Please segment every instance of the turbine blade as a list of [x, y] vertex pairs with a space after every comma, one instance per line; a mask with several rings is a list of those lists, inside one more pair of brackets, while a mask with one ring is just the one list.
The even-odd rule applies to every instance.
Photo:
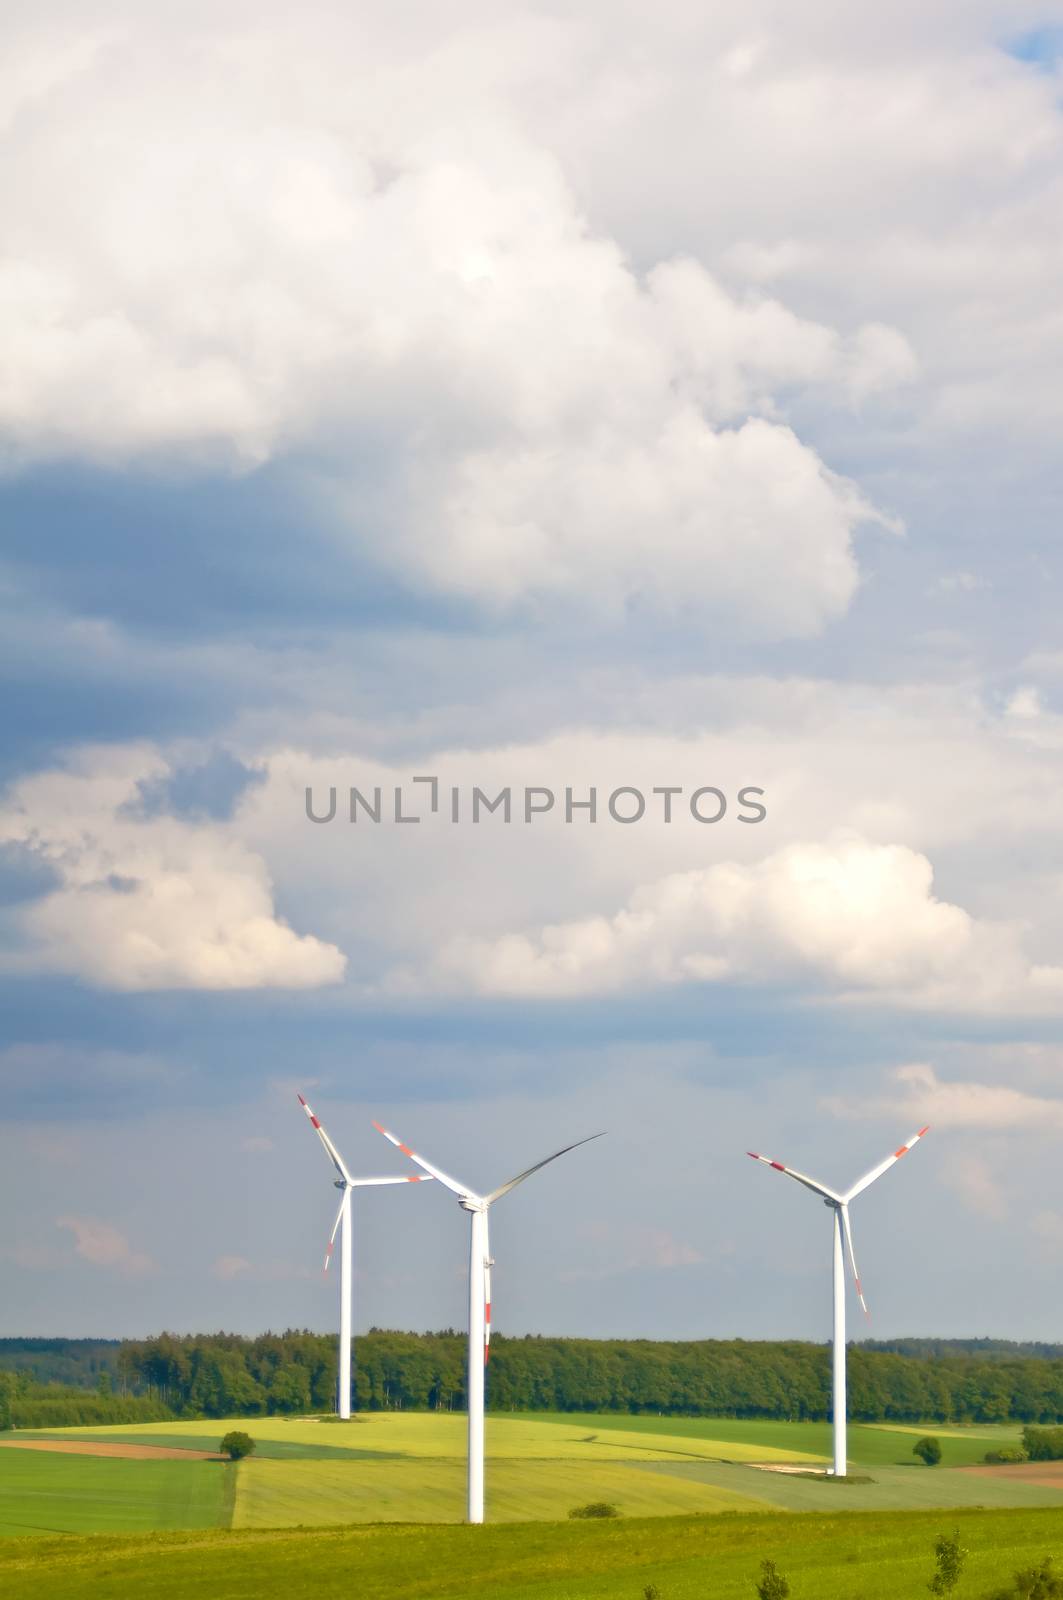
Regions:
[[416, 1183], [434, 1181], [432, 1175], [422, 1174], [382, 1177], [355, 1178], [350, 1180], [350, 1187], [356, 1187], [390, 1185], [409, 1183]]
[[347, 1183], [351, 1183], [351, 1177], [338, 1151], [332, 1142], [323, 1126], [301, 1094], [298, 1098], [326, 1153], [340, 1175]]
[[343, 1218], [345, 1195], [341, 1199], [340, 1204], [326, 1250], [324, 1265], [324, 1269], [327, 1274], [336, 1236]]
[[491, 1323], [491, 1270], [492, 1262], [490, 1256], [488, 1219], [486, 1211], [484, 1217], [484, 1363], [486, 1368], [489, 1358]]
[[839, 1208], [852, 1273], [857, 1294], [866, 1317], [870, 1320], [870, 1313], [864, 1296], [854, 1251], [850, 1219], [847, 1206], [843, 1203]]
[[843, 1198], [846, 1204], [865, 1190], [908, 1152], [930, 1129], [926, 1125], [915, 1134], [903, 1145], [858, 1181], [845, 1195]]
[[474, 1192], [429, 1163], [406, 1145], [394, 1134], [374, 1120], [373, 1125], [379, 1132], [426, 1172], [430, 1176], [436, 1179], [453, 1192], [460, 1197], [479, 1198]]
[[519, 1174], [495, 1190], [484, 1198], [488, 1206], [545, 1166], [566, 1153], [586, 1143], [602, 1137], [604, 1133], [599, 1133], [580, 1140], [550, 1155]]
[[746, 1153], [752, 1158], [785, 1174], [820, 1196], [831, 1201], [839, 1202], [842, 1198], [825, 1185], [771, 1158], [751, 1151]]

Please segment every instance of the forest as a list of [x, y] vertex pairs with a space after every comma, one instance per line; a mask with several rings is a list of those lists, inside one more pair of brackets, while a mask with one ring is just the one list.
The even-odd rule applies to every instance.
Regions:
[[[170, 1335], [117, 1342], [0, 1340], [0, 1426], [51, 1426], [189, 1417], [298, 1413], [332, 1409], [336, 1379], [336, 1339], [332, 1336], [291, 1329], [250, 1338], [234, 1334]], [[829, 1346], [797, 1341], [702, 1340], [677, 1342], [494, 1336], [486, 1394], [491, 1411], [599, 1411], [818, 1420], [829, 1416]], [[902, 1340], [893, 1345], [853, 1344], [849, 1353], [849, 1413], [854, 1420], [1063, 1423], [1063, 1359], [1057, 1346], [1008, 1346], [1002, 1341]], [[374, 1329], [356, 1339], [354, 1401], [357, 1409], [463, 1409], [465, 1401], [465, 1338], [453, 1330], [424, 1334]]]

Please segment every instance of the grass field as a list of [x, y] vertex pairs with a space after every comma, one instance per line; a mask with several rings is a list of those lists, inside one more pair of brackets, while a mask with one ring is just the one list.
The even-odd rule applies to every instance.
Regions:
[[[488, 1418], [486, 1515], [489, 1522], [561, 1520], [575, 1506], [591, 1500], [611, 1500], [626, 1518], [761, 1511], [823, 1513], [987, 1507], [1063, 1507], [1063, 1487], [1007, 1475], [986, 1478], [963, 1469], [1018, 1432], [1017, 1428], [934, 1430], [943, 1441], [945, 1465], [929, 1470], [914, 1460], [910, 1446], [922, 1430], [855, 1426], [849, 1432], [853, 1471], [871, 1481], [844, 1483], [761, 1470], [755, 1464], [823, 1465], [831, 1436], [827, 1425], [625, 1416], [533, 1414]], [[374, 1413], [347, 1424], [313, 1418], [243, 1419], [258, 1444], [257, 1454], [234, 1469], [210, 1461], [125, 1461], [0, 1448], [0, 1533], [229, 1528], [254, 1530], [395, 1521], [438, 1523], [462, 1521], [466, 1419], [460, 1414]], [[198, 1420], [129, 1427], [72, 1429], [20, 1436], [214, 1450], [229, 1423]]]
[[[606, 1414], [576, 1418], [571, 1414], [543, 1413], [541, 1419], [571, 1428], [577, 1420], [602, 1431], [615, 1428], [628, 1433], [666, 1433], [670, 1438], [711, 1442], [713, 1452], [736, 1460], [771, 1460], [774, 1456], [794, 1461], [802, 1453], [822, 1461], [830, 1460], [832, 1449], [831, 1425], [826, 1422], [786, 1422], [709, 1418], [670, 1418]], [[849, 1424], [848, 1453], [850, 1461], [858, 1466], [901, 1465], [913, 1463], [912, 1447], [918, 1438], [930, 1432], [942, 1442], [942, 1465], [955, 1466], [980, 1463], [988, 1450], [1019, 1441], [1021, 1427], [1016, 1424], [961, 1428], [932, 1424], [918, 1426]]]
[[215, 1462], [130, 1461], [92, 1458], [9, 1449], [0, 1451], [0, 1534], [27, 1536], [60, 1532], [143, 1531], [162, 1529], [205, 1529], [225, 1525], [231, 1518], [236, 1474], [230, 1466]]
[[[305, 1463], [295, 1472], [282, 1463], [252, 1461], [240, 1467], [233, 1524], [237, 1528], [334, 1525], [341, 1522], [389, 1520], [437, 1522], [461, 1522], [465, 1506], [465, 1463], [458, 1460], [419, 1463], [414, 1485], [409, 1464], [390, 1461], [355, 1468], [327, 1462]], [[643, 1516], [759, 1509], [756, 1501], [729, 1487], [678, 1476], [669, 1478], [630, 1464], [595, 1461], [589, 1468], [573, 1462], [499, 1461], [491, 1471], [487, 1513], [492, 1522], [563, 1520], [571, 1508], [591, 1500], [608, 1500], [623, 1507], [625, 1515]]]
[[608, 1523], [527, 1523], [483, 1528], [382, 1526], [325, 1532], [170, 1534], [124, 1539], [102, 1538], [0, 1543], [0, 1593], [9, 1600], [113, 1600], [130, 1593], [150, 1594], [153, 1600], [182, 1600], [189, 1594], [208, 1594], [220, 1600], [270, 1600], [278, 1595], [320, 1600], [347, 1593], [361, 1600], [469, 1600], [638, 1600], [650, 1583], [668, 1600], [749, 1600], [762, 1558], [773, 1557], [790, 1580], [794, 1600], [925, 1600], [936, 1534], [957, 1527], [971, 1558], [958, 1595], [979, 1597], [1046, 1553], [1063, 1557], [1063, 1510], [1005, 1512], [909, 1513], [792, 1517], [756, 1515], [638, 1519]]

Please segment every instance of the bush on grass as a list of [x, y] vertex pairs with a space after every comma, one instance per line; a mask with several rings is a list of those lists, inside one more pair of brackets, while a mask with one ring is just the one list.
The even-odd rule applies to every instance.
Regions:
[[1046, 1557], [1038, 1564], [1016, 1573], [1012, 1586], [995, 1592], [990, 1600], [1049, 1600], [1054, 1597], [1063, 1595], [1063, 1580], [1053, 1572], [1052, 1557]]
[[775, 1563], [770, 1560], [764, 1560], [761, 1564], [761, 1578], [755, 1582], [757, 1593], [761, 1600], [786, 1600], [790, 1593], [790, 1586], [788, 1581], [778, 1570]]

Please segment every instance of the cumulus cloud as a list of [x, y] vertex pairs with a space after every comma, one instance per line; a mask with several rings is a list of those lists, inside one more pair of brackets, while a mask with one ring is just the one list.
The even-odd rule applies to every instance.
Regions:
[[[275, 18], [237, 32], [196, 27], [161, 52], [149, 26], [77, 29], [59, 69], [16, 73], [10, 99], [21, 178], [4, 198], [12, 249], [0, 262], [0, 322], [9, 356], [0, 396], [0, 432], [14, 461], [73, 454], [104, 462], [167, 458], [245, 470], [272, 458], [315, 456], [315, 510], [410, 581], [495, 607], [560, 599], [617, 613], [632, 605], [711, 614], [728, 626], [784, 635], [809, 635], [846, 609], [858, 582], [851, 535], [861, 521], [882, 516], [783, 421], [792, 396], [813, 393], [845, 407], [912, 381], [918, 368], [904, 333], [874, 317], [843, 332], [791, 310], [760, 288], [727, 289], [705, 263], [677, 253], [638, 272], [617, 240], [590, 227], [558, 150], [508, 102], [506, 76], [527, 77], [526, 52], [548, 76], [579, 44], [566, 28], [510, 20], [476, 48], [471, 38], [424, 43], [397, 62], [373, 31], [325, 27], [334, 44], [291, 72], [291, 37]], [[31, 198], [46, 191], [55, 203], [44, 211]]]
[[[699, 676], [640, 687], [621, 675], [599, 715], [624, 727], [573, 727], [546, 738], [501, 742], [493, 724], [481, 747], [419, 742], [407, 759], [388, 761], [377, 753], [392, 731], [322, 719], [316, 747], [276, 748], [258, 759], [266, 780], [246, 792], [233, 823], [243, 840], [268, 861], [282, 892], [313, 908], [315, 926], [349, 953], [353, 981], [377, 1000], [440, 991], [524, 995], [591, 995], [684, 982], [787, 983], [805, 992], [974, 1011], [1051, 1011], [1058, 1002], [1063, 899], [1057, 875], [1059, 760], [1055, 747], [1026, 739], [1010, 717], [968, 690]], [[701, 826], [690, 817], [688, 796], [707, 782], [721, 787], [732, 803], [717, 826]], [[629, 827], [610, 821], [605, 801], [621, 785], [637, 786], [648, 802], [643, 820]], [[475, 784], [492, 797], [509, 785], [515, 800], [511, 826], [494, 814], [472, 825], [468, 800]], [[347, 788], [382, 792], [385, 808], [380, 825], [347, 821]], [[768, 818], [753, 827], [737, 822], [736, 792], [745, 782], [764, 787]], [[552, 812], [525, 825], [520, 796], [526, 785], [546, 785], [557, 798]], [[583, 800], [597, 789], [599, 821], [591, 826], [584, 811], [565, 821], [565, 790]], [[306, 787], [320, 816], [337, 789], [337, 819], [321, 828], [305, 821]], [[387, 821], [396, 787], [420, 824], [400, 828]], [[435, 815], [413, 773], [438, 773], [441, 807]], [[653, 786], [682, 787], [670, 824]], [[450, 822], [450, 787], [461, 793], [461, 821]]]
[[857, 1100], [844, 1097], [828, 1097], [823, 1104], [838, 1116], [861, 1117], [900, 1112], [942, 1128], [996, 1132], [1063, 1128], [1063, 1100], [1034, 1094], [1003, 1084], [940, 1079], [934, 1067], [926, 1063], [909, 1063], [891, 1070], [890, 1079], [895, 1087], [889, 1094]]
[[225, 989], [269, 987], [307, 988], [340, 980], [346, 960], [336, 947], [294, 932], [276, 913], [266, 864], [222, 826], [190, 823], [139, 809], [140, 785], [168, 773], [166, 760], [148, 748], [126, 747], [92, 751], [66, 768], [37, 774], [15, 783], [0, 806], [0, 839], [18, 842], [48, 864], [59, 879], [59, 886], [17, 910], [17, 926], [25, 941], [24, 951], [8, 959], [23, 969], [71, 973], [106, 988], [125, 990], [182, 988]]
[[1053, 1006], [1063, 988], [1063, 968], [1035, 968], [1023, 960], [1013, 929], [976, 921], [964, 909], [935, 897], [931, 861], [906, 846], [876, 844], [853, 835], [827, 843], [797, 843], [751, 864], [730, 861], [671, 875], [638, 888], [620, 911], [485, 940], [455, 939], [436, 963], [441, 978], [480, 993], [551, 997], [609, 992], [689, 982], [800, 982], [850, 998], [887, 998], [898, 1004], [982, 1009], [988, 1005]]
[[92, 1217], [73, 1215], [67, 1215], [56, 1219], [56, 1227], [68, 1230], [73, 1234], [75, 1250], [79, 1257], [93, 1265], [131, 1276], [138, 1276], [154, 1271], [155, 1264], [149, 1255], [133, 1250], [126, 1236], [110, 1224]]

